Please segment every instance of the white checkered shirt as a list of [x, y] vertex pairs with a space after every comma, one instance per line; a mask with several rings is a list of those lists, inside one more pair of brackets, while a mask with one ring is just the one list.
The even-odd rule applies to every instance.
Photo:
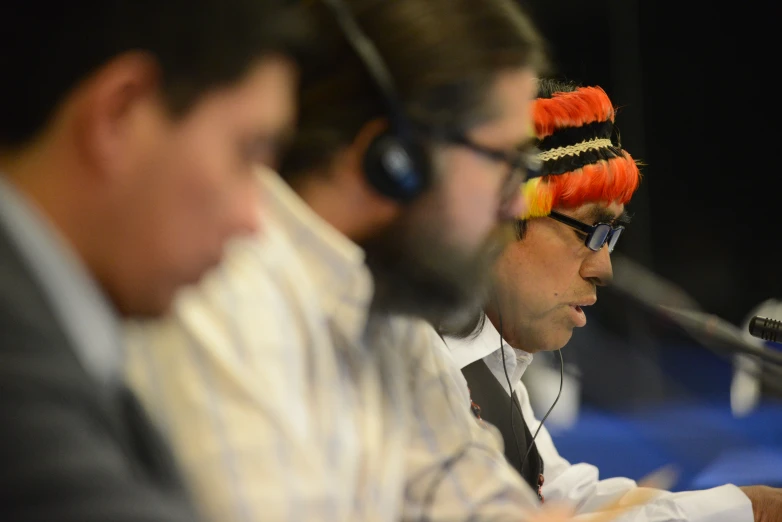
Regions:
[[477, 422], [467, 407], [462, 385], [452, 377], [459, 374], [443, 343], [429, 326], [417, 320], [368, 316], [373, 284], [361, 250], [314, 214], [275, 174], [265, 174], [264, 182], [268, 205], [262, 235], [233, 244], [223, 265], [199, 286], [182, 292], [169, 319], [151, 324], [135, 324], [128, 326], [129, 380], [170, 439], [194, 498], [208, 518], [216, 522], [246, 522], [263, 520], [357, 522], [412, 520], [522, 520], [525, 509], [537, 509], [537, 498], [505, 461], [497, 430]]

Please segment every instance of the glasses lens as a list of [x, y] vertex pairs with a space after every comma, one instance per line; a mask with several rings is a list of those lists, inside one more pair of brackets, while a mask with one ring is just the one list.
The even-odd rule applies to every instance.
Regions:
[[609, 253], [612, 253], [624, 229], [621, 227], [614, 229], [612, 234], [609, 240], [608, 245]]
[[587, 239], [586, 246], [594, 251], [599, 251], [605, 243], [612, 229], [608, 224], [598, 224], [591, 235]]

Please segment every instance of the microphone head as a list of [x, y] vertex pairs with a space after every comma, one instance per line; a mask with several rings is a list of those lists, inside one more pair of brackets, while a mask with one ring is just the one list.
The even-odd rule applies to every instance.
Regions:
[[749, 323], [749, 333], [754, 337], [773, 342], [782, 342], [782, 321], [771, 319], [761, 316], [754, 316]]
[[765, 322], [766, 318], [759, 316], [755, 316], [751, 318], [748, 327], [748, 329], [751, 335], [755, 337], [759, 337], [762, 331], [759, 326], [758, 322], [760, 321]]

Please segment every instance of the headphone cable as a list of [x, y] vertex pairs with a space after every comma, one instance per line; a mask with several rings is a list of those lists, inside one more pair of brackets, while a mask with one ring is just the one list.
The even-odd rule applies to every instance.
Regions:
[[[514, 403], [522, 419], [524, 418], [508, 373], [504, 347], [504, 341], [502, 317], [497, 294], [495, 293], [495, 300], [497, 308], [500, 338], [500, 350], [502, 357], [503, 368], [510, 395], [511, 402], [510, 419], [512, 432], [518, 455], [522, 455], [518, 443], [513, 414]], [[556, 398], [542, 419], [529, 444], [526, 452], [522, 458], [520, 464], [520, 471], [522, 476], [527, 459], [534, 445], [536, 439], [547, 419], [560, 399], [564, 383], [564, 361], [561, 349], [556, 351], [559, 355], [560, 367], [560, 386]]]

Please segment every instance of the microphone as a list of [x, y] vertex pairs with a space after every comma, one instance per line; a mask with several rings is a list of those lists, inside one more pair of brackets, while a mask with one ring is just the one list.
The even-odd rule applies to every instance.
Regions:
[[610, 288], [616, 290], [653, 311], [657, 310], [658, 306], [665, 306], [678, 309], [701, 310], [701, 306], [681, 288], [670, 281], [657, 274], [635, 261], [615, 251], [611, 258], [614, 276]]
[[782, 321], [772, 319], [761, 316], [754, 316], [749, 323], [749, 333], [754, 337], [764, 340], [782, 344]]
[[777, 365], [782, 365], [782, 353], [763, 346], [754, 345], [742, 336], [740, 329], [727, 321], [715, 315], [693, 310], [685, 310], [664, 306], [660, 306], [661, 311], [671, 320], [703, 342], [707, 346], [715, 344], [733, 351], [756, 357], [763, 361]]

